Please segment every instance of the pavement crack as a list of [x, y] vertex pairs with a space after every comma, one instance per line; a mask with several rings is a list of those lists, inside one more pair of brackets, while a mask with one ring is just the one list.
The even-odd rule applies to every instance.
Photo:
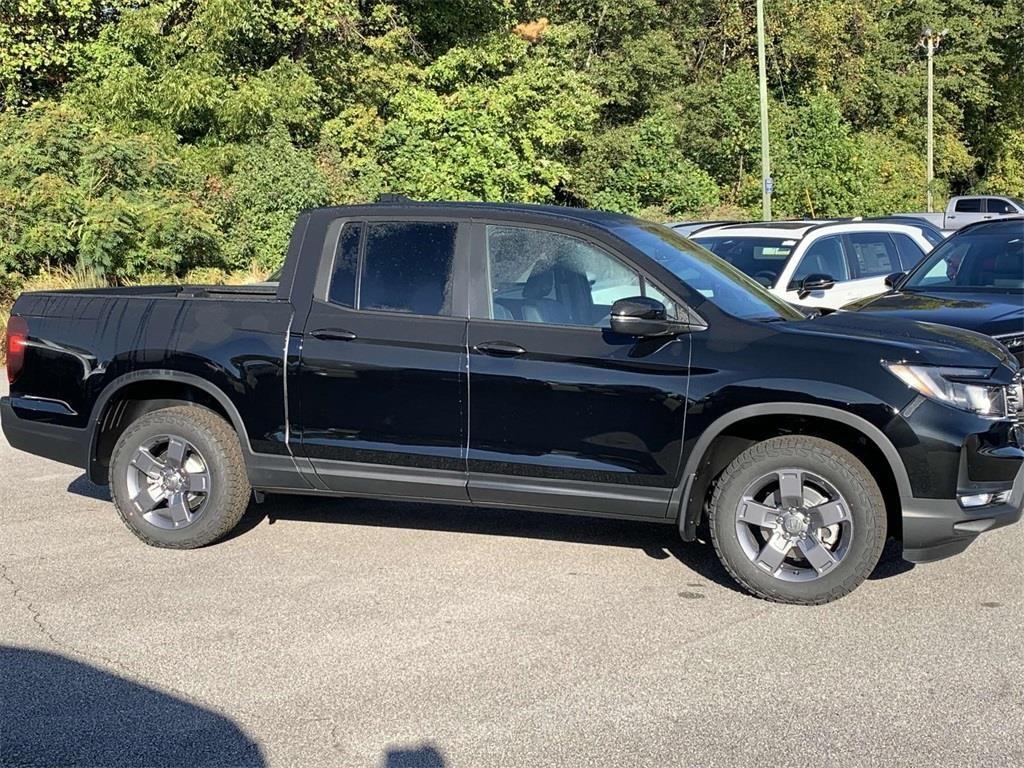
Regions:
[[57, 638], [42, 619], [41, 612], [19, 583], [10, 575], [8, 565], [0, 561], [0, 579], [11, 586], [14, 598], [26, 608], [40, 634], [55, 648], [90, 662], [102, 664], [115, 670], [127, 679], [176, 695], [184, 701], [193, 702], [211, 708], [209, 704], [162, 681], [154, 680], [133, 670], [117, 661], [93, 652], [89, 652]]
[[0, 579], [11, 585], [15, 599], [24, 605], [30, 614], [33, 622], [43, 636], [51, 644], [57, 648], [74, 654], [89, 661], [100, 662], [121, 672], [128, 675], [135, 675], [131, 671], [118, 662], [98, 654], [87, 652], [56, 637], [43, 620], [40, 609], [35, 604], [22, 587], [10, 575], [8, 566], [0, 562]]
[[9, 574], [8, 567], [5, 563], [0, 563], [0, 578], [11, 586], [15, 600], [23, 605], [29, 613], [34, 624], [41, 634], [53, 645], [63, 648], [64, 644], [57, 640], [43, 621], [39, 610], [31, 599], [27, 596], [22, 588]]

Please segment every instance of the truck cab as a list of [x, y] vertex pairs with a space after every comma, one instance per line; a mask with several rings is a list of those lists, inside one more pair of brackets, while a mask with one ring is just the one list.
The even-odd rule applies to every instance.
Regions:
[[970, 224], [1004, 217], [1024, 214], [1024, 200], [1007, 196], [994, 196], [977, 195], [973, 196], [957, 196], [950, 199], [945, 212], [944, 221], [944, 229], [951, 230], [957, 230]]

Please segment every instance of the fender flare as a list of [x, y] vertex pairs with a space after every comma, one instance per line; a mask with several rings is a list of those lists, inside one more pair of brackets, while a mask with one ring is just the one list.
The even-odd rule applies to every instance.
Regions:
[[732, 425], [750, 418], [769, 415], [792, 416], [807, 416], [837, 422], [858, 431], [881, 451], [894, 476], [901, 499], [913, 497], [912, 487], [904, 464], [896, 448], [885, 434], [877, 427], [863, 418], [834, 407], [806, 403], [786, 402], [771, 402], [745, 406], [731, 411], [716, 419], [701, 435], [688, 456], [682, 476], [683, 483], [678, 520], [679, 530], [685, 540], [693, 540], [701, 506], [692, 504], [691, 494], [696, 475], [713, 441]]
[[232, 401], [219, 387], [196, 375], [168, 369], [147, 369], [130, 372], [119, 376], [107, 384], [100, 393], [96, 400], [90, 415], [88, 462], [87, 472], [92, 475], [98, 441], [101, 419], [111, 399], [126, 386], [143, 381], [172, 382], [195, 387], [207, 393], [217, 401], [228, 415], [232, 425], [239, 437], [240, 444], [248, 466], [252, 452], [246, 428], [240, 414]]

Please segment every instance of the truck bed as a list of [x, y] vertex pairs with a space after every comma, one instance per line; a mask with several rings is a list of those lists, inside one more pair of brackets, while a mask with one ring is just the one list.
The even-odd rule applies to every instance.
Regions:
[[109, 287], [89, 288], [55, 291], [45, 291], [27, 292], [24, 296], [53, 295], [101, 296], [115, 298], [141, 297], [146, 298], [194, 298], [215, 297], [228, 299], [235, 298], [261, 298], [276, 297], [278, 290], [278, 283], [265, 282], [242, 285], [179, 285], [175, 284], [120, 287]]
[[[284, 359], [286, 338], [294, 310], [287, 297], [279, 297], [276, 283], [238, 286], [147, 286], [25, 293], [15, 302], [13, 313], [23, 318], [28, 328], [23, 370], [11, 387], [12, 405], [22, 419], [89, 432], [105, 417], [104, 394], [133, 381], [140, 397], [173, 397], [172, 388], [160, 381], [169, 371], [189, 376], [226, 394], [248, 428], [251, 449], [274, 453], [285, 450]], [[82, 434], [82, 445], [87, 447], [89, 436]]]

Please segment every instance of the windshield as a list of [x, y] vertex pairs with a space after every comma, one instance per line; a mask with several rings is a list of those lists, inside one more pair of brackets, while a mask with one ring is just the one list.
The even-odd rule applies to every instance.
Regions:
[[691, 289], [703, 296], [724, 312], [737, 317], [752, 319], [804, 319], [804, 315], [787, 303], [770, 293], [765, 287], [710, 252], [665, 227], [653, 223], [616, 228], [616, 234], [670, 271]]
[[1018, 227], [1000, 227], [994, 231], [988, 228], [963, 232], [937, 246], [932, 252], [901, 286], [901, 290], [955, 290], [984, 289], [1024, 291], [1024, 222]]
[[767, 287], [774, 286], [796, 244], [796, 240], [773, 237], [738, 237], [734, 235], [718, 235], [714, 236], [698, 236], [693, 240]]

